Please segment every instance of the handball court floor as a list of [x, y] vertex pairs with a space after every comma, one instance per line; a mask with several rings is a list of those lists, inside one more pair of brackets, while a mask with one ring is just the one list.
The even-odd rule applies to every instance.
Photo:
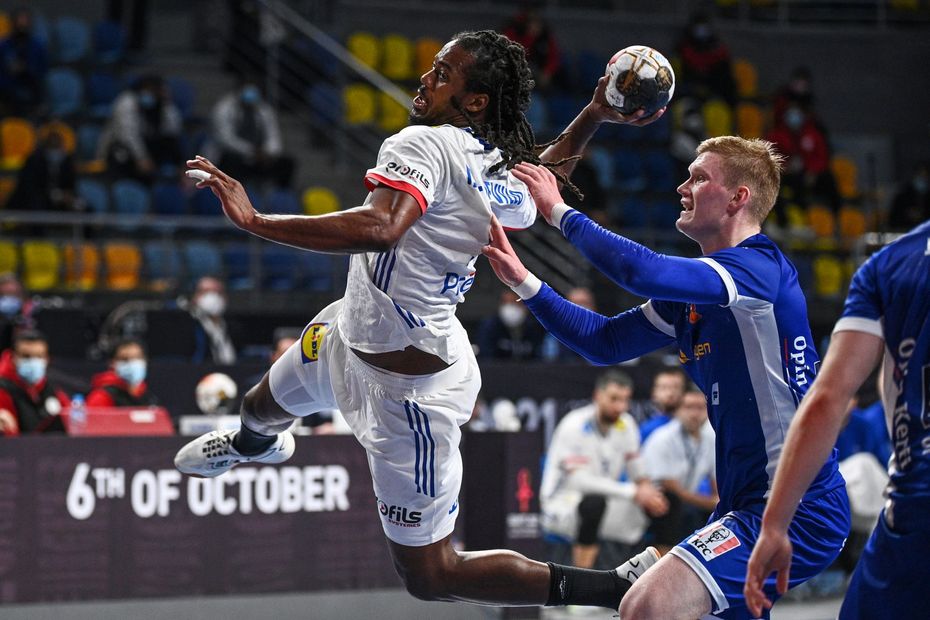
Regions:
[[[19, 605], [0, 605], [0, 617], [4, 620], [227, 620], [231, 619], [318, 620], [336, 620], [369, 618], [375, 620], [488, 620], [506, 617], [500, 609], [461, 604], [429, 603], [415, 600], [402, 590], [375, 590], [366, 592], [352, 592], [213, 597]], [[771, 616], [772, 620], [832, 620], [836, 618], [842, 600], [837, 598], [812, 602], [783, 601], [776, 605]], [[615, 612], [595, 609], [569, 610], [543, 610], [540, 616], [543, 620], [607, 620], [618, 617]]]

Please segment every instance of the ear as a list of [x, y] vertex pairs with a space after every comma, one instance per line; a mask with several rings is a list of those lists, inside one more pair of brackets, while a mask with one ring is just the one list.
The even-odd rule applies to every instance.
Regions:
[[489, 103], [489, 96], [486, 94], [470, 94], [465, 97], [463, 106], [470, 114], [475, 115], [481, 114], [487, 107]]
[[746, 185], [740, 185], [735, 189], [727, 206], [727, 211], [729, 215], [735, 215], [740, 210], [747, 207], [751, 197], [751, 191]]

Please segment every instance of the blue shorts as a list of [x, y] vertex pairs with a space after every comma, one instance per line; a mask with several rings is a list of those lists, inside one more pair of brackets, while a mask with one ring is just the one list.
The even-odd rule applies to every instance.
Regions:
[[[713, 616], [733, 620], [754, 618], [746, 606], [743, 590], [749, 558], [759, 535], [764, 504], [730, 512], [722, 516], [712, 515], [708, 525], [692, 534], [672, 550], [672, 554], [686, 562], [702, 581], [710, 594]], [[850, 511], [845, 488], [840, 487], [812, 501], [803, 502], [789, 528], [789, 538], [793, 546], [793, 553], [789, 586], [794, 587], [817, 575], [834, 561], [842, 549], [850, 529]], [[764, 588], [767, 596], [773, 601], [778, 598], [773, 574], [766, 582]], [[766, 611], [761, 618], [770, 618]]]
[[853, 574], [839, 616], [840, 620], [879, 620], [888, 619], [903, 620], [909, 618], [927, 617], [927, 581], [930, 574], [930, 531], [919, 529], [904, 535], [891, 530], [886, 524], [883, 512], [874, 531], [868, 541]]

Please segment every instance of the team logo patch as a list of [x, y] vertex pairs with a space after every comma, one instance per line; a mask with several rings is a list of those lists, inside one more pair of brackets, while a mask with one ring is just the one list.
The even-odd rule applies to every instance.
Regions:
[[688, 544], [698, 550], [706, 561], [712, 560], [741, 545], [740, 541], [732, 531], [721, 523], [717, 522], [711, 524], [698, 532], [687, 540]]
[[314, 323], [307, 326], [302, 335], [301, 340], [301, 356], [303, 364], [318, 361], [319, 354], [327, 328], [327, 323]]

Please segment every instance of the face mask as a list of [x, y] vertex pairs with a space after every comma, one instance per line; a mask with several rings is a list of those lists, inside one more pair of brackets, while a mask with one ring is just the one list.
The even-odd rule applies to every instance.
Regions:
[[525, 311], [519, 304], [513, 303], [508, 303], [499, 308], [499, 318], [506, 327], [511, 328], [518, 326], [523, 323], [525, 316]]
[[[913, 186], [917, 192], [922, 194], [927, 192], [930, 185], [926, 177], [915, 177], [912, 182]], [[2, 303], [2, 298], [0, 298], [0, 303]], [[0, 309], [2, 309], [2, 305], [0, 305]]]
[[147, 372], [147, 362], [143, 359], [132, 359], [134, 360], [119, 361], [114, 364], [114, 370], [117, 376], [131, 386], [135, 386], [145, 380]]
[[47, 367], [47, 360], [40, 358], [25, 358], [16, 360], [15, 365], [17, 373], [22, 379], [31, 385], [35, 385], [44, 379]]
[[695, 25], [692, 32], [695, 39], [700, 41], [704, 41], [708, 40], [711, 36], [711, 30], [709, 26], [705, 24], [699, 24]]
[[217, 316], [222, 315], [225, 311], [226, 305], [226, 301], [224, 297], [218, 293], [214, 292], [207, 292], [198, 298], [196, 305], [201, 311], [210, 316]]
[[803, 125], [804, 119], [804, 113], [795, 108], [790, 108], [785, 112], [784, 119], [785, 123], [790, 129], [797, 130]]
[[16, 315], [22, 309], [22, 300], [18, 297], [11, 295], [0, 296], [0, 313], [8, 317]]
[[257, 103], [260, 99], [260, 93], [257, 87], [253, 86], [246, 86], [242, 91], [240, 96], [243, 103], [248, 104], [253, 104]]
[[138, 96], [139, 105], [145, 109], [150, 109], [154, 107], [156, 103], [156, 97], [152, 93], [146, 92], [141, 92]]

